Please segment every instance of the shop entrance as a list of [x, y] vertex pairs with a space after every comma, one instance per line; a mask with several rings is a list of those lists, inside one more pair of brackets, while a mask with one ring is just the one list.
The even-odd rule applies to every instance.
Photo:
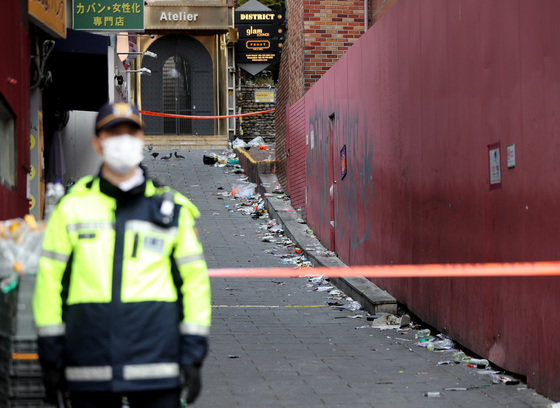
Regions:
[[[168, 35], [157, 40], [147, 49], [157, 54], [157, 58], [143, 57], [142, 66], [151, 69], [151, 75], [142, 75], [141, 86], [142, 110], [183, 115], [211, 116], [214, 114], [213, 103], [213, 67], [210, 55], [204, 46], [193, 37], [178, 35]], [[147, 135], [214, 135], [214, 120], [197, 120], [160, 117], [143, 115]]]

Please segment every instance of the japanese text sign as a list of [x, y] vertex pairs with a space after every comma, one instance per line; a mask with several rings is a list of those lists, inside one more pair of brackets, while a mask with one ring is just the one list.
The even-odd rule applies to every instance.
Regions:
[[144, 0], [74, 0], [73, 11], [73, 28], [79, 30], [101, 31], [106, 30], [129, 31], [138, 31], [144, 29]]

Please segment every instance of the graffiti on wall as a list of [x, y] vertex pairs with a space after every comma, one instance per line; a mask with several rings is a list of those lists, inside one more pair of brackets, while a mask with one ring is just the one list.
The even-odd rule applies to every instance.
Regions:
[[[371, 223], [376, 221], [367, 216], [372, 213], [374, 195], [374, 148], [373, 137], [368, 132], [367, 118], [360, 118], [360, 111], [350, 111], [345, 105], [327, 103], [321, 100], [309, 104], [308, 124], [310, 137], [309, 150], [309, 159], [306, 164], [308, 183], [308, 221], [324, 244], [329, 245], [330, 210], [331, 198], [334, 204], [335, 238], [334, 247], [329, 248], [350, 262], [354, 253], [368, 253], [371, 249], [364, 251], [363, 245], [374, 247]], [[340, 150], [345, 147], [346, 174], [343, 178]], [[329, 144], [329, 137], [333, 138]]]

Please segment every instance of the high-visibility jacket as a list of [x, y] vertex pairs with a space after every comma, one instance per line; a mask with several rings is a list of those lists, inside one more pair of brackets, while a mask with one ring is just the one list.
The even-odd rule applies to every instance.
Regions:
[[179, 387], [180, 366], [200, 365], [207, 354], [209, 329], [211, 320], [210, 285], [202, 248], [193, 225], [199, 214], [198, 209], [182, 195], [167, 188], [157, 188], [149, 178], [141, 185], [125, 193], [100, 176], [80, 180], [58, 204], [49, 221], [45, 234], [33, 302], [34, 315], [38, 333], [39, 358], [43, 368], [64, 369], [69, 390], [121, 392]]

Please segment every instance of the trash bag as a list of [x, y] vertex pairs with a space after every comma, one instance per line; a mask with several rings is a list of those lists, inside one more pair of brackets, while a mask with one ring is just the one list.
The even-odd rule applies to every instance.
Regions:
[[257, 147], [265, 145], [265, 141], [264, 140], [261, 136], [258, 136], [248, 142], [248, 145], [252, 147]]
[[239, 197], [250, 197], [254, 196], [257, 185], [255, 183], [239, 182], [239, 183], [232, 185], [232, 193], [231, 191], [232, 196]]
[[248, 144], [244, 141], [238, 138], [236, 138], [232, 143], [232, 145], [233, 149], [240, 148], [245, 148], [247, 145]]
[[0, 280], [7, 279], [13, 279], [15, 275], [33, 274], [37, 271], [39, 259], [41, 252], [44, 230], [46, 226], [46, 222], [37, 222], [32, 215], [26, 215], [23, 219], [19, 218], [0, 222]]
[[207, 154], [203, 155], [203, 163], [209, 165], [215, 164], [218, 160], [217, 156], [214, 154]]
[[454, 347], [454, 343], [451, 339], [445, 338], [446, 339], [438, 340], [429, 343], [427, 346], [428, 350], [432, 351], [441, 350], [452, 350]]

